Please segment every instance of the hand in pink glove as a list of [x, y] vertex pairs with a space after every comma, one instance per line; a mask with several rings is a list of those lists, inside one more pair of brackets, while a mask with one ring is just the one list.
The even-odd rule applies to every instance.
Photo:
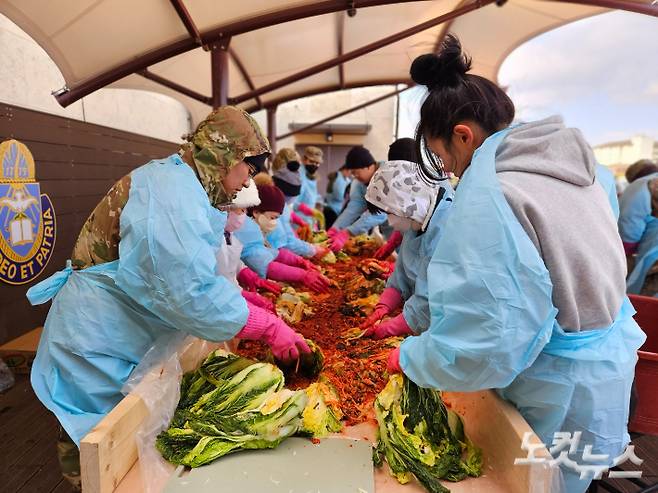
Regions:
[[401, 306], [403, 301], [400, 293], [396, 288], [388, 287], [383, 291], [373, 312], [361, 325], [362, 330], [370, 327], [379, 321], [387, 315], [391, 313]]
[[314, 209], [310, 208], [307, 204], [302, 203], [297, 206], [298, 210], [302, 213], [307, 216], [312, 217], [314, 213]]
[[334, 227], [331, 227], [327, 232], [327, 236], [330, 238], [332, 238], [339, 230]]
[[399, 360], [400, 354], [400, 347], [397, 347], [389, 353], [387, 360], [387, 372], [390, 374], [399, 373], [403, 372], [401, 368]]
[[242, 295], [245, 300], [253, 305], [257, 306], [266, 310], [270, 312], [275, 313], [275, 306], [273, 302], [255, 292], [243, 290]]
[[322, 293], [328, 291], [330, 282], [326, 277], [315, 271], [307, 271], [298, 267], [291, 266], [275, 261], [268, 266], [268, 277], [281, 281], [288, 282], [296, 282], [301, 283], [314, 291]]
[[333, 252], [337, 252], [341, 250], [350, 237], [349, 231], [345, 230], [340, 230], [333, 235], [330, 239], [329, 247]]
[[297, 333], [276, 316], [248, 302], [249, 314], [246, 325], [237, 335], [238, 338], [262, 341], [268, 344], [274, 356], [279, 360], [286, 361], [298, 359], [301, 353], [310, 353], [310, 349], [302, 336]]
[[298, 267], [307, 270], [320, 270], [317, 266], [311, 262], [285, 248], [280, 248], [277, 256], [275, 260], [277, 262], [283, 263], [294, 267]]
[[317, 245], [315, 245], [315, 253], [313, 257], [313, 259], [318, 260], [318, 261], [325, 257], [330, 251], [330, 249], [323, 246]]
[[282, 288], [277, 283], [260, 278], [255, 272], [250, 269], [245, 267], [238, 273], [237, 278], [238, 282], [245, 288], [250, 291], [256, 291], [256, 289], [261, 288], [276, 295], [280, 294]]
[[295, 212], [291, 212], [290, 218], [292, 223], [299, 227], [303, 227], [308, 225], [305, 221], [298, 216]]
[[381, 339], [394, 336], [402, 336], [411, 335], [414, 333], [407, 323], [402, 314], [400, 314], [395, 317], [379, 324], [372, 325], [364, 332], [363, 337], [367, 337], [371, 336], [376, 339]]
[[321, 293], [325, 293], [329, 291], [330, 284], [330, 280], [320, 273], [314, 270], [310, 270], [306, 272], [302, 283], [306, 286], [316, 292]]
[[398, 231], [394, 231], [389, 238], [387, 242], [376, 251], [374, 255], [374, 259], [383, 260], [390, 256], [401, 243], [403, 238], [403, 234]]

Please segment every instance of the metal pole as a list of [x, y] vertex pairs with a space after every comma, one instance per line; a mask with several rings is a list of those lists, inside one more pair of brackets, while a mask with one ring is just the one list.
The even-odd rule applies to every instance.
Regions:
[[216, 43], [211, 46], [211, 65], [212, 87], [212, 105], [213, 109], [227, 105], [228, 101], [228, 42], [231, 40], [227, 40], [226, 43]]
[[205, 104], [211, 104], [211, 98], [190, 89], [158, 75], [146, 69], [136, 73], [143, 77], [166, 87]]
[[400, 94], [399, 92], [396, 96], [396, 111], [395, 116], [396, 120], [395, 127], [395, 139], [396, 141], [399, 137], [399, 131], [400, 109]]
[[277, 140], [276, 133], [276, 119], [277, 107], [276, 106], [272, 107], [268, 107], [266, 110], [267, 120], [267, 132], [268, 138], [270, 145], [271, 153], [272, 160], [277, 151], [276, 144]]
[[322, 119], [313, 123], [287, 133], [276, 137], [277, 140], [281, 140], [288, 137], [313, 128], [317, 126], [356, 111], [362, 109], [399, 94], [412, 87], [410, 86], [403, 89], [397, 89], [394, 91], [383, 95], [377, 98], [368, 101], [343, 111]]

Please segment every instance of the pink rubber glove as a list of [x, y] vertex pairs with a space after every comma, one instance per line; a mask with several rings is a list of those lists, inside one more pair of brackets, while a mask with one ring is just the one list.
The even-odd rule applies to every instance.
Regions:
[[307, 271], [303, 281], [302, 280], [303, 284], [314, 291], [318, 293], [324, 293], [329, 292], [330, 280], [320, 273], [314, 270]]
[[372, 337], [375, 339], [381, 339], [394, 336], [405, 336], [414, 334], [413, 330], [408, 325], [402, 314], [400, 314], [395, 317], [379, 324], [372, 325], [364, 332], [363, 337]]
[[317, 266], [311, 262], [285, 248], [280, 248], [276, 259], [274, 260], [277, 262], [283, 263], [290, 266], [297, 267], [307, 270], [320, 270]]
[[302, 219], [294, 212], [291, 212], [290, 216], [291, 220], [292, 223], [299, 227], [302, 227], [307, 225], [307, 223]]
[[275, 313], [275, 306], [273, 302], [255, 292], [243, 290], [242, 295], [245, 300], [253, 305], [257, 306], [266, 310], [270, 312]]
[[250, 291], [256, 291], [256, 289], [261, 288], [276, 295], [280, 294], [282, 288], [277, 283], [260, 278], [255, 272], [250, 269], [245, 267], [238, 273], [237, 278], [238, 282], [245, 288]]
[[307, 216], [308, 216], [312, 217], [314, 213], [314, 210], [310, 208], [310, 207], [303, 203], [298, 205], [297, 209], [302, 213]]
[[279, 262], [288, 265], [296, 267], [301, 267], [300, 262], [301, 264], [302, 257], [285, 248], [281, 248], [278, 250], [278, 254], [274, 262]]
[[327, 231], [327, 236], [330, 238], [332, 238], [339, 230], [333, 227]]
[[375, 252], [374, 258], [379, 260], [383, 260], [392, 254], [395, 250], [401, 243], [403, 238], [403, 234], [398, 231], [394, 231], [391, 235], [386, 243]]
[[323, 246], [317, 245], [315, 245], [315, 254], [313, 255], [313, 259], [318, 260], [318, 261], [325, 257], [330, 251], [330, 249]]
[[387, 372], [390, 374], [398, 373], [402, 373], [402, 371], [399, 360], [400, 352], [400, 347], [397, 347], [389, 353], [387, 360]]
[[309, 353], [310, 349], [302, 336], [297, 333], [276, 316], [259, 307], [247, 302], [249, 310], [249, 314], [246, 325], [237, 335], [238, 338], [261, 341], [266, 343], [270, 348], [274, 356], [279, 360], [286, 361], [298, 359], [301, 353]]
[[334, 234], [334, 236], [330, 238], [330, 242], [329, 247], [333, 252], [337, 252], [341, 250], [350, 237], [349, 231], [345, 230], [340, 230]]
[[379, 321], [387, 315], [391, 313], [401, 306], [403, 301], [400, 293], [396, 288], [388, 287], [383, 291], [373, 312], [361, 325], [362, 330], [370, 327]]
[[329, 291], [330, 282], [326, 277], [315, 271], [309, 271], [274, 261], [269, 264], [268, 271], [268, 277], [280, 281], [301, 283], [306, 287], [320, 293]]

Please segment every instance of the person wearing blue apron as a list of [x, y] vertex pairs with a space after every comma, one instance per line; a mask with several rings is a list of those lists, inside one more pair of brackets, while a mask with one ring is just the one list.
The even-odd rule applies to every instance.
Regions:
[[[462, 54], [460, 40], [449, 34], [438, 55], [423, 55], [412, 62], [411, 77], [429, 90], [422, 108], [417, 140], [430, 158], [422, 170], [429, 181], [450, 171], [461, 178], [452, 209], [428, 267], [430, 326], [423, 334], [406, 338], [389, 356], [388, 371], [401, 371], [420, 386], [451, 391], [474, 391], [493, 388], [516, 407], [542, 441], [550, 447], [557, 432], [582, 434], [568, 456], [575, 463], [585, 464], [584, 451], [607, 456], [600, 460], [605, 467], [622, 454], [629, 440], [627, 428], [631, 387], [638, 350], [646, 337], [632, 318], [634, 311], [625, 293], [623, 248], [615, 226], [615, 219], [602, 186], [596, 180], [596, 163], [591, 150], [578, 130], [566, 128], [559, 117], [513, 126], [514, 105], [497, 85], [479, 76], [468, 74], [471, 62]], [[565, 492], [586, 492], [592, 477], [581, 479], [578, 469], [567, 463], [560, 463]]]
[[330, 248], [335, 252], [340, 251], [351, 237], [367, 233], [377, 226], [382, 226], [386, 223], [387, 217], [383, 212], [371, 213], [368, 209], [365, 197], [367, 187], [378, 166], [372, 154], [363, 146], [355, 146], [348, 153], [345, 160], [345, 167], [350, 170], [354, 179], [350, 186], [349, 200], [332, 226], [327, 232], [330, 238]]
[[325, 222], [327, 228], [331, 228], [336, 219], [341, 212], [345, 201], [346, 190], [351, 180], [351, 175], [349, 170], [344, 165], [336, 171], [329, 174], [328, 177], [325, 199], [326, 204], [324, 208]]
[[[424, 182], [420, 176], [417, 161], [391, 160], [380, 165], [368, 187], [366, 199], [370, 205], [388, 214], [388, 223], [403, 235], [394, 270], [389, 278], [373, 312], [360, 327], [367, 330], [363, 335], [378, 338], [418, 334], [428, 329], [430, 319], [428, 292], [427, 267], [441, 234], [452, 204], [453, 190], [447, 179], [442, 181], [438, 186]], [[386, 320], [383, 319], [395, 312], [402, 307], [401, 313]], [[411, 154], [410, 159], [417, 159]]]
[[301, 163], [304, 168], [300, 174], [301, 178], [301, 188], [300, 193], [294, 203], [294, 211], [301, 214], [299, 217], [311, 227], [318, 226], [320, 230], [325, 230], [324, 216], [321, 210], [318, 209], [318, 205], [322, 202], [322, 198], [317, 189], [318, 182], [317, 177], [318, 169], [323, 163], [323, 152], [320, 148], [313, 146], [307, 146], [304, 150]]
[[652, 173], [636, 179], [627, 187], [622, 196], [620, 202], [619, 230], [629, 262], [633, 267], [627, 279], [627, 292], [631, 294], [640, 294], [654, 297], [658, 296], [658, 270], [655, 266], [658, 259], [658, 173]]
[[203, 120], [179, 154], [152, 161], [136, 169], [117, 183], [100, 202], [83, 227], [66, 268], [31, 288], [26, 294], [32, 304], [41, 304], [53, 299], [31, 372], [31, 382], [37, 396], [46, 407], [53, 412], [75, 445], [123, 398], [122, 386], [145, 354], [156, 342], [175, 337], [182, 331], [210, 341], [226, 341], [236, 337], [265, 341], [276, 352], [293, 359], [309, 350], [303, 338], [269, 311], [246, 302], [237, 286], [217, 272], [217, 250], [222, 246], [227, 215], [218, 208], [228, 206], [238, 190], [247, 184], [252, 160], [264, 160], [269, 153], [269, 146], [256, 122], [244, 111], [235, 107], [220, 107]]

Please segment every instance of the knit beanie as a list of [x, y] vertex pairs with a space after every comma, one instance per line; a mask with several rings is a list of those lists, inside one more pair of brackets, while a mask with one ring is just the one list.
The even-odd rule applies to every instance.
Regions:
[[249, 215], [252, 215], [254, 211], [261, 212], [276, 212], [280, 214], [282, 213], [285, 205], [285, 199], [283, 194], [276, 186], [270, 185], [258, 185], [257, 188], [260, 199], [260, 204], [249, 209]]
[[372, 155], [365, 147], [361, 146], [354, 146], [348, 153], [345, 159], [345, 167], [351, 170], [355, 169], [366, 168], [371, 165], [376, 164], [376, 161]]

